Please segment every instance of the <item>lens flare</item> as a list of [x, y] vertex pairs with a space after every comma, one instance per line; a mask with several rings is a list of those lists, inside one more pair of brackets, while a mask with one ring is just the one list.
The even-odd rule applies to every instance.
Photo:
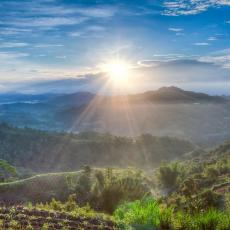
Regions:
[[130, 66], [127, 62], [120, 60], [117, 60], [113, 61], [103, 64], [102, 68], [103, 72], [105, 72], [111, 80], [111, 81], [117, 85], [123, 85], [128, 83], [128, 79], [130, 74]]

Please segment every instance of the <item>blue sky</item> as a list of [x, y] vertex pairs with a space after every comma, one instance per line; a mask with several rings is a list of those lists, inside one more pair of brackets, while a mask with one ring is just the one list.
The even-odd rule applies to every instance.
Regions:
[[132, 64], [133, 84], [127, 91], [134, 92], [155, 89], [162, 86], [175, 85], [187, 89], [202, 91], [214, 94], [227, 94], [230, 88], [230, 0], [147, 0], [137, 1], [101, 0], [0, 0], [0, 92], [15, 91], [29, 93], [52, 92], [67, 92], [87, 90], [96, 91], [101, 88], [105, 79], [99, 68], [100, 64], [109, 61], [118, 56]]

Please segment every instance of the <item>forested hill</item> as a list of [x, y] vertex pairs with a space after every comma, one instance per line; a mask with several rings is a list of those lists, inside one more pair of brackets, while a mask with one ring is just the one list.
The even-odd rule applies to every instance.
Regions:
[[6, 160], [18, 168], [18, 170], [23, 169], [31, 170], [36, 172], [70, 171], [80, 169], [82, 165], [101, 166], [126, 166], [151, 167], [158, 164], [162, 161], [174, 159], [190, 151], [194, 148], [188, 141], [181, 140], [169, 137], [156, 137], [146, 134], [138, 137], [134, 139], [106, 134], [92, 133], [73, 134], [65, 133], [52, 133], [25, 128], [21, 129], [9, 126], [6, 124], [0, 124], [0, 158]]

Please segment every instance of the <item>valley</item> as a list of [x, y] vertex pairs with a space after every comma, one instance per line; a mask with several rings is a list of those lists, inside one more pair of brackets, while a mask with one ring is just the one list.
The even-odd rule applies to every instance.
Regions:
[[[187, 91], [174, 87], [165, 87], [155, 91], [151, 91], [141, 94], [111, 97], [97, 95], [90, 93], [79, 93], [66, 95], [38, 96], [36, 98], [43, 98], [37, 103], [25, 103], [20, 101], [20, 96], [17, 103], [7, 104], [0, 105], [0, 121], [9, 123], [15, 126], [22, 127], [28, 127], [42, 130], [62, 132], [70, 132], [77, 133], [91, 131], [103, 133], [110, 133], [116, 135], [125, 135], [131, 137], [139, 136], [144, 133], [148, 133], [157, 136], [165, 136], [176, 137], [188, 140], [197, 145], [207, 147], [213, 145], [219, 144], [230, 137], [229, 129], [230, 127], [230, 101], [225, 97], [215, 96]], [[197, 133], [200, 134], [198, 138]]]

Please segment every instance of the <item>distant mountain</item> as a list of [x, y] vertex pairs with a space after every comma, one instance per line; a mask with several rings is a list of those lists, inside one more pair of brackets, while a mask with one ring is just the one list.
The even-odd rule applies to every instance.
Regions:
[[230, 137], [230, 101], [226, 97], [216, 96], [211, 96], [207, 94], [183, 90], [174, 86], [170, 87], [164, 87], [157, 90], [137, 94], [112, 96], [104, 95], [99, 95], [88, 92], [80, 92], [69, 94], [18, 95], [0, 95], [0, 122], [6, 122], [15, 126], [22, 127], [29, 127], [43, 130], [56, 131], [62, 131], [83, 132], [87, 131], [108, 132], [118, 135], [138, 136], [144, 133], [150, 133], [156, 136], [174, 136], [188, 139], [197, 144], [203, 144], [212, 145], [217, 144]]
[[5, 94], [0, 94], [0, 104], [11, 104], [20, 103], [31, 104], [43, 102], [49, 100], [54, 97], [57, 97], [57, 94], [29, 94], [11, 93], [7, 93]]
[[223, 96], [225, 99], [230, 100], [230, 96]]
[[62, 106], [79, 106], [88, 103], [94, 99], [98, 102], [106, 103], [115, 102], [120, 102], [120, 100], [127, 100], [133, 103], [177, 103], [208, 103], [206, 102], [215, 103], [222, 103], [227, 101], [230, 97], [215, 96], [211, 96], [207, 94], [203, 93], [199, 93], [190, 91], [186, 91], [176, 87], [173, 86], [169, 87], [163, 87], [157, 90], [153, 91], [148, 91], [143, 93], [135, 94], [124, 95], [108, 96], [104, 95], [104, 96], [91, 93], [92, 92], [79, 92], [68, 94], [40, 94], [36, 95], [30, 94], [20, 94], [16, 93], [0, 94], [0, 104], [28, 103], [45, 103]]
[[95, 97], [96, 97], [96, 94], [93, 94], [89, 92], [75, 92], [77, 93], [70, 94], [66, 94], [55, 97], [48, 101], [50, 102], [47, 102], [52, 104], [59, 105], [65, 105], [63, 106], [72, 105], [79, 105], [77, 106], [88, 103]]
[[131, 100], [138, 101], [148, 102], [157, 103], [208, 103], [206, 102], [215, 103], [220, 103], [227, 102], [225, 101], [227, 100], [220, 96], [211, 96], [207, 94], [203, 93], [199, 93], [191, 91], [186, 91], [181, 89], [177, 87], [172, 86], [170, 87], [163, 87], [155, 91], [149, 91], [141, 94], [131, 95], [129, 96]]
[[100, 96], [87, 92], [79, 92], [71, 94], [62, 95], [51, 100], [50, 103], [62, 105], [68, 105], [77, 106], [86, 104], [93, 100], [98, 104], [102, 104], [119, 103], [124, 100], [131, 103], [172, 103], [223, 103], [227, 101], [227, 99], [223, 97], [219, 96], [211, 96], [207, 94], [203, 93], [199, 93], [190, 91], [186, 91], [176, 87], [172, 86], [170, 87], [163, 87], [155, 91], [148, 91], [143, 93], [126, 95], [110, 96]]

